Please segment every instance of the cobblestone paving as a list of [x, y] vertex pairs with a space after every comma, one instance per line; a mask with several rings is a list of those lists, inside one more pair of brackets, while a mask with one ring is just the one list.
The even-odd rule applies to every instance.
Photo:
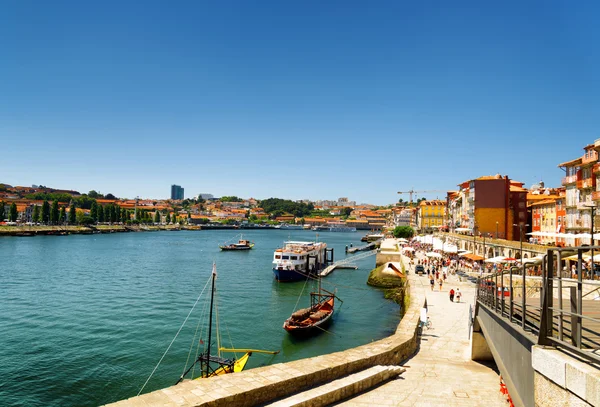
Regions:
[[[338, 404], [345, 406], [387, 406], [418, 407], [435, 406], [454, 407], [471, 406], [504, 407], [508, 405], [499, 392], [499, 376], [495, 371], [484, 365], [470, 360], [470, 342], [468, 338], [468, 328], [469, 305], [474, 303], [475, 288], [473, 284], [459, 281], [457, 276], [450, 276], [440, 293], [437, 283], [434, 291], [430, 291], [429, 282], [426, 276], [418, 279], [426, 291], [428, 306], [428, 314], [433, 325], [431, 329], [424, 328], [419, 350], [417, 354], [402, 365], [407, 369], [400, 377], [372, 390]], [[450, 288], [459, 288], [462, 293], [461, 303], [452, 303], [449, 299]]]

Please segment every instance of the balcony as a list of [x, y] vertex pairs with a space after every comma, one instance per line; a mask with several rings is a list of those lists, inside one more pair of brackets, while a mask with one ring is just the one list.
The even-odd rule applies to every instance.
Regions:
[[593, 150], [588, 150], [582, 157], [582, 164], [587, 164], [591, 162], [597, 162], [598, 160], [598, 152], [597, 152]]
[[576, 175], [573, 175], [569, 176], [563, 177], [562, 181], [562, 185], [564, 186], [569, 184], [573, 184], [576, 183], [577, 179], [577, 177]]
[[[582, 187], [581, 185], [582, 190], [583, 189], [590, 188], [595, 188], [596, 186], [596, 178], [594, 177], [590, 177], [592, 178], [588, 178], [581, 180]], [[578, 181], [578, 185], [579, 183], [581, 181]]]
[[593, 202], [587, 201], [585, 202], [581, 202], [577, 203], [577, 209], [580, 210], [591, 210]]

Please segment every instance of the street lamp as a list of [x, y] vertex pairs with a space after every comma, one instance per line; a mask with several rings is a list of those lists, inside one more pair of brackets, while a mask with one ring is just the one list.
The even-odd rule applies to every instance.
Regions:
[[[522, 232], [523, 226], [529, 226], [529, 224], [518, 223], [520, 224], [513, 224], [513, 226], [519, 226], [520, 236], [520, 257], [522, 269], [522, 298], [523, 304], [525, 304], [526, 290], [526, 286], [525, 265], [523, 259], [522, 244], [522, 240], [523, 234]], [[523, 307], [523, 315], [522, 319], [523, 327], [525, 326], [525, 313]], [[512, 273], [511, 275], [511, 285], [512, 283]], [[511, 290], [512, 292], [512, 285]]]
[[596, 207], [596, 205], [592, 203], [591, 205], [587, 204], [583, 205], [591, 209], [591, 261], [591, 267], [590, 276], [593, 280], [594, 272], [594, 248], [593, 250], [594, 242], [594, 214]]

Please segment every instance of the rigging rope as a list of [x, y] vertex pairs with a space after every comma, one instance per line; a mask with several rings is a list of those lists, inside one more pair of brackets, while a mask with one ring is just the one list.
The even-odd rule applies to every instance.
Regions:
[[[200, 341], [202, 341], [202, 337], [204, 330], [204, 325], [201, 325], [204, 320], [205, 322], [205, 317], [209, 302], [209, 297], [207, 296], [204, 301], [204, 304], [200, 318], [198, 322], [194, 336], [191, 341], [190, 348], [186, 362], [183, 367], [182, 375], [184, 375], [189, 362], [193, 347], [195, 343], [197, 344], [194, 359], [197, 360], [199, 355], [200, 349], [200, 345], [204, 343]], [[195, 363], [192, 369], [191, 376], [193, 379], [195, 372]], [[198, 337], [198, 331], [200, 328], [200, 334]], [[200, 340], [196, 341], [197, 337]]]
[[308, 278], [306, 279], [301, 292], [299, 296], [298, 297], [297, 301], [294, 308], [294, 313], [297, 309], [297, 307], [301, 297], [302, 297], [303, 292], [309, 279]]
[[142, 387], [136, 396], [139, 396], [155, 372], [166, 355], [186, 323], [205, 290], [211, 280], [212, 274], [207, 281], [205, 285], [185, 319], [177, 332], [175, 336], [162, 356], [159, 361]]

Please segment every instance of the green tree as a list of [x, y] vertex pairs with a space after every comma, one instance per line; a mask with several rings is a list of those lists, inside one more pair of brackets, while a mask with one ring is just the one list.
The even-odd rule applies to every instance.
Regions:
[[112, 205], [111, 214], [111, 222], [114, 223], [118, 222], [118, 221], [120, 218], [120, 208], [116, 205]]
[[129, 212], [124, 208], [122, 208], [121, 211], [121, 221], [122, 223], [126, 223], [129, 219]]
[[[35, 205], [33, 210], [32, 221], [35, 223], [39, 223], [41, 220], [41, 215], [40, 206], [36, 205]], [[1, 211], [3, 207], [3, 203], [0, 203], [0, 211]], [[0, 220], [4, 217], [2, 216], [0, 216]]]
[[2, 201], [0, 201], [0, 222], [3, 222], [5, 218], [5, 203]]
[[54, 200], [56, 201], [53, 201], [50, 214], [50, 220], [52, 224], [57, 224], [59, 220], [59, 210], [58, 201]]
[[219, 199], [222, 202], [243, 202], [243, 199], [240, 198], [236, 196], [224, 196]]
[[342, 217], [348, 218], [353, 210], [351, 207], [345, 207], [341, 209], [340, 213]]
[[160, 223], [161, 218], [160, 217], [160, 213], [159, 211], [155, 211], [154, 223]]
[[66, 222], [66, 212], [64, 207], [61, 207], [60, 212], [59, 219], [59, 221], [62, 225], [62, 223]]
[[90, 225], [94, 223], [94, 220], [89, 215], [85, 215], [82, 211], [78, 212], [77, 211], [76, 219], [77, 223], [81, 225]]
[[98, 199], [102, 199], [104, 196], [96, 191], [94, 190], [90, 190], [87, 195], [91, 198]]
[[398, 226], [394, 228], [393, 233], [394, 237], [399, 238], [411, 238], [414, 234], [414, 230], [409, 226]]
[[[91, 206], [90, 211], [90, 218], [91, 216], [93, 220], [94, 218], [94, 222], [98, 222], [98, 205], [96, 201], [94, 201]], [[89, 191], [92, 192], [96, 192], [94, 191]]]
[[47, 200], [44, 200], [42, 207], [41, 213], [42, 223], [47, 224], [49, 223], [50, 219], [50, 206]]
[[98, 222], [105, 222], [104, 206], [100, 205], [98, 207], [97, 213], [98, 211]]
[[10, 217], [10, 221], [12, 222], [16, 222], [18, 216], [17, 207], [15, 203], [13, 202], [10, 207], [9, 215]]
[[166, 214], [165, 223], [168, 224], [171, 222], [171, 218], [169, 213]]
[[77, 219], [77, 214], [76, 210], [75, 203], [71, 203], [69, 210], [68, 221], [69, 224], [73, 225], [76, 223]]
[[114, 200], [118, 199], [113, 195], [114, 194], [109, 193], [105, 195], [105, 199]]

